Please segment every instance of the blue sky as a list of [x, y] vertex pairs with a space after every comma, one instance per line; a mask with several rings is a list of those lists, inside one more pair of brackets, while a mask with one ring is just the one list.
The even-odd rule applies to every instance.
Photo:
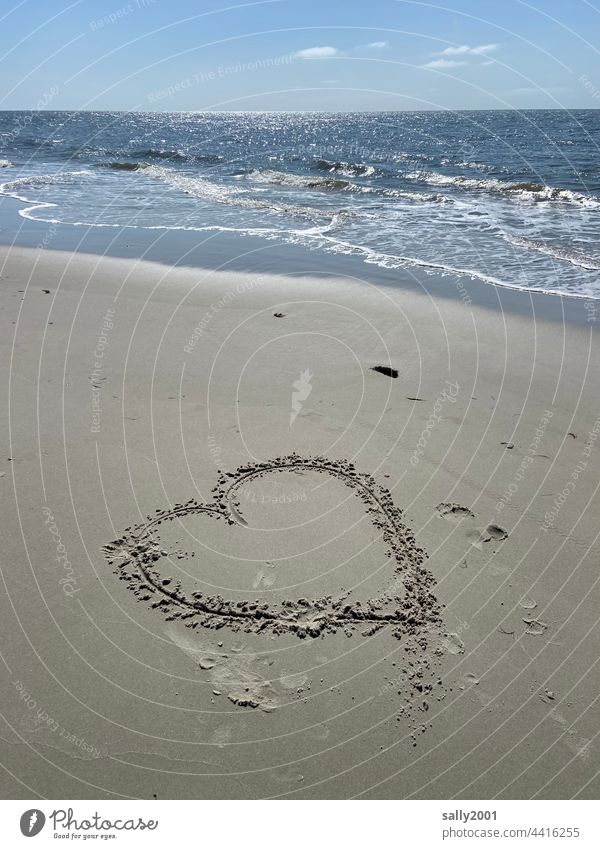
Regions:
[[402, 0], [267, 0], [245, 4], [230, 0], [70, 0], [5, 0], [0, 11], [0, 108], [163, 110], [329, 110], [527, 108], [597, 108], [600, 104], [599, 39], [600, 15], [587, 0], [440, 0], [439, 4]]

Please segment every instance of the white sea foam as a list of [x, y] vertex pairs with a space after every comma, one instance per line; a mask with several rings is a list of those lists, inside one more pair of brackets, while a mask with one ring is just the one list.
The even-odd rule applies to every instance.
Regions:
[[363, 163], [341, 162], [334, 162], [324, 159], [318, 159], [315, 164], [320, 169], [333, 174], [339, 174], [350, 177], [363, 176], [372, 176], [375, 172], [375, 167]]
[[421, 192], [376, 186], [360, 185], [349, 181], [333, 178], [302, 175], [270, 169], [255, 169], [245, 176], [250, 181], [256, 183], [283, 185], [303, 189], [334, 190], [345, 191], [360, 194], [427, 202], [453, 202], [450, 198], [440, 194], [428, 194]]
[[330, 190], [351, 188], [351, 184], [347, 181], [333, 178], [308, 176], [295, 174], [271, 169], [255, 169], [246, 175], [248, 180], [258, 183], [276, 184], [299, 188]]
[[[505, 231], [501, 221], [489, 216], [493, 203], [482, 203], [472, 194], [450, 198], [438, 193], [366, 184], [332, 177], [262, 169], [240, 175], [240, 183], [223, 182], [160, 165], [150, 165], [142, 170], [120, 173], [111, 169], [68, 171], [23, 176], [0, 184], [0, 192], [28, 204], [18, 214], [34, 220], [89, 227], [228, 232], [295, 243], [332, 252], [361, 256], [364, 262], [386, 268], [419, 267], [430, 273], [466, 276], [495, 286], [576, 297], [599, 297], [597, 286], [588, 273], [600, 269], [600, 258]], [[525, 184], [447, 176], [430, 172], [414, 172], [408, 177], [435, 186], [443, 185], [503, 193], [530, 191], [534, 195], [559, 192], [561, 201], [579, 197], [577, 193], [546, 187], [524, 189]], [[298, 191], [322, 187], [329, 182], [338, 190], [358, 194], [348, 209], [337, 209], [321, 195], [322, 208], [293, 203], [301, 200]], [[569, 213], [565, 207], [531, 209], [529, 216], [538, 217], [545, 228], [557, 218], [559, 235], [565, 221], [587, 222], [574, 208]], [[151, 202], [142, 222], [128, 216], [127, 207], [119, 207], [119, 184]], [[559, 278], [554, 263], [526, 254], [539, 253], [583, 270], [577, 274], [564, 265]], [[185, 222], [181, 220], [181, 194], [200, 200], [200, 204], [188, 203]], [[430, 204], [453, 202], [441, 218]], [[81, 216], [82, 202], [87, 197], [90, 186], [89, 199], [100, 199]], [[156, 190], [142, 182], [148, 179], [156, 183]], [[502, 242], [512, 244], [516, 251], [501, 247]], [[49, 218], [48, 208], [61, 206]], [[288, 186], [290, 191], [277, 191], [277, 185]], [[589, 221], [579, 237], [585, 240]], [[234, 208], [217, 212], [216, 205]]]
[[53, 201], [37, 201], [22, 194], [23, 190], [44, 188], [48, 186], [73, 182], [78, 178], [92, 174], [86, 170], [68, 172], [59, 172], [52, 174], [33, 175], [6, 182], [0, 184], [0, 195], [8, 196], [32, 205], [20, 210], [20, 216], [32, 220], [41, 220], [55, 224], [62, 223], [57, 219], [48, 219], [38, 218], [33, 212], [57, 206]]
[[42, 188], [50, 185], [73, 182], [78, 177], [90, 175], [92, 173], [87, 170], [78, 170], [80, 171], [58, 172], [50, 174], [33, 175], [19, 178], [0, 184], [0, 192], [4, 194], [16, 196], [20, 190], [30, 188]]
[[[366, 263], [389, 269], [411, 267], [423, 268], [428, 273], [440, 273], [444, 275], [453, 275], [470, 278], [485, 284], [516, 290], [556, 296], [563, 296], [581, 299], [597, 298], [600, 294], [583, 285], [580, 291], [566, 291], [562, 289], [555, 289], [516, 284], [470, 268], [455, 266], [441, 262], [431, 261], [408, 255], [390, 254], [378, 251], [369, 247], [350, 243], [333, 237], [328, 237], [322, 233], [314, 237], [321, 240], [321, 246], [330, 252], [352, 255], [361, 255]], [[308, 233], [297, 234], [303, 238], [307, 238]]]
[[492, 171], [497, 169], [495, 167], [484, 163], [473, 161], [458, 161], [447, 158], [443, 158], [439, 163], [443, 166], [451, 166], [459, 168], [468, 168], [480, 171]]
[[589, 256], [580, 252], [558, 246], [553, 246], [540, 239], [532, 239], [508, 233], [502, 233], [503, 238], [509, 243], [515, 246], [538, 252], [552, 257], [560, 261], [564, 261], [587, 270], [600, 270], [600, 258]]
[[485, 191], [519, 199], [537, 201], [562, 201], [574, 204], [596, 206], [600, 205], [600, 198], [566, 189], [530, 182], [507, 182], [492, 178], [482, 180], [461, 175], [446, 175], [431, 171], [417, 170], [403, 175], [405, 179], [417, 181], [436, 186], [450, 186], [468, 190]]
[[258, 210], [262, 209], [290, 215], [296, 215], [305, 217], [330, 218], [334, 211], [274, 202], [264, 201], [252, 195], [248, 196], [243, 190], [233, 186], [228, 186], [214, 182], [202, 177], [189, 176], [170, 169], [159, 166], [150, 166], [142, 171], [134, 173], [159, 179], [170, 187], [203, 200], [245, 208]]

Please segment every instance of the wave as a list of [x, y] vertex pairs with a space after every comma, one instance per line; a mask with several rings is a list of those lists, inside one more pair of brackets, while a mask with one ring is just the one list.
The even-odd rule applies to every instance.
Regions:
[[600, 270], [600, 258], [591, 257], [585, 254], [565, 248], [549, 245], [542, 240], [523, 237], [506, 233], [501, 234], [505, 240], [512, 245], [541, 253], [582, 268], [586, 270]]
[[147, 163], [139, 162], [126, 162], [115, 161], [109, 162], [97, 163], [94, 167], [128, 171], [134, 171], [150, 167]]
[[118, 170], [133, 171], [149, 167], [147, 160], [157, 159], [172, 162], [189, 162], [209, 164], [215, 164], [223, 160], [222, 156], [210, 154], [187, 154], [180, 151], [162, 150], [150, 148], [130, 152], [126, 151], [115, 152], [116, 157], [122, 156], [127, 159], [116, 158], [105, 162], [96, 163], [95, 167], [109, 168]]
[[[375, 190], [387, 197], [432, 203], [455, 203], [452, 199], [438, 193], [432, 194], [396, 189], [383, 188]], [[364, 189], [364, 191], [369, 191], [369, 189]]]
[[452, 186], [461, 189], [483, 191], [523, 199], [541, 201], [560, 201], [583, 205], [600, 205], [600, 198], [579, 193], [572, 190], [559, 188], [533, 182], [505, 182], [493, 178], [481, 180], [461, 175], [453, 176], [422, 170], [408, 173], [403, 175], [406, 179], [437, 186]]
[[12, 194], [26, 188], [42, 188], [49, 185], [73, 182], [75, 178], [92, 174], [87, 170], [78, 170], [80, 171], [60, 172], [52, 174], [34, 175], [23, 177], [7, 182], [0, 184], [0, 192], [4, 194]]
[[314, 218], [330, 218], [337, 212], [333, 210], [322, 210], [311, 207], [283, 204], [262, 200], [253, 196], [248, 197], [242, 189], [213, 182], [202, 177], [191, 177], [160, 166], [149, 166], [140, 173], [160, 180], [172, 188], [200, 199], [250, 209], [275, 211], [275, 212]]
[[[329, 252], [351, 255], [360, 255], [366, 264], [373, 264], [383, 268], [390, 269], [409, 267], [415, 267], [423, 269], [427, 273], [465, 277], [489, 285], [532, 293], [581, 299], [597, 298], [599, 294], [592, 294], [586, 292], [528, 286], [508, 282], [491, 275], [472, 269], [453, 266], [439, 261], [427, 260], [412, 256], [396, 254], [388, 254], [369, 247], [346, 242], [334, 237], [325, 236], [325, 231], [319, 234], [299, 233], [300, 241], [307, 238], [321, 240], [321, 247]], [[471, 303], [470, 299], [465, 303]]]
[[334, 162], [324, 159], [316, 159], [315, 166], [319, 169], [349, 177], [356, 176], [372, 176], [375, 172], [375, 167], [361, 163]]
[[436, 157], [422, 153], [399, 152], [392, 156], [393, 161], [398, 162], [413, 162], [417, 161], [424, 162], [434, 162]]
[[18, 215], [31, 220], [44, 220], [48, 223], [58, 224], [62, 223], [57, 219], [47, 219], [37, 218], [31, 213], [36, 210], [47, 209], [57, 206], [52, 201], [35, 201], [19, 193], [22, 189], [33, 188], [41, 188], [50, 185], [72, 182], [75, 178], [91, 174], [91, 172], [82, 170], [83, 171], [63, 172], [54, 174], [38, 175], [19, 178], [15, 180], [0, 184], [0, 195], [4, 195], [32, 205], [20, 210]]
[[[203, 200], [254, 210], [269, 210], [277, 213], [331, 221], [337, 216], [351, 214], [345, 210], [322, 210], [312, 207], [272, 202], [249, 196], [241, 189], [216, 183], [199, 176], [192, 177], [162, 166], [136, 163], [115, 163], [105, 163], [101, 167], [116, 168], [146, 175], [159, 180], [171, 188]], [[86, 170], [80, 170], [23, 177], [0, 184], [0, 193], [34, 205], [22, 211], [26, 218], [31, 210], [57, 206], [52, 202], [39, 202], [25, 196], [21, 191], [29, 189], [36, 189], [58, 184], [71, 183], [82, 177], [93, 176], [93, 172]]]
[[351, 186], [352, 191], [358, 192], [362, 194], [368, 194], [377, 196], [393, 198], [401, 200], [417, 201], [431, 203], [455, 203], [452, 199], [438, 193], [430, 194], [416, 191], [412, 191], [382, 187], [360, 186]]
[[[186, 161], [190, 158], [185, 152], [178, 150], [166, 150], [154, 148], [148, 148], [133, 151], [129, 154], [132, 158], [134, 157], [142, 159], [166, 159], [176, 161]], [[121, 151], [122, 155], [125, 151]]]
[[367, 195], [426, 202], [453, 202], [442, 194], [426, 194], [421, 192], [375, 186], [358, 185], [349, 181], [326, 177], [318, 178], [270, 169], [256, 169], [246, 175], [247, 179], [254, 182], [288, 186], [304, 189], [312, 189], [330, 191], [345, 191]]
[[[302, 243], [318, 249], [360, 255], [365, 262], [388, 268], [415, 266], [430, 272], [465, 276], [498, 286], [572, 297], [599, 297], [586, 291], [591, 286], [588, 275], [580, 274], [574, 283], [561, 279], [561, 289], [543, 278], [539, 287], [514, 284], [473, 269], [444, 264], [445, 255], [441, 254], [439, 261], [386, 252], [368, 245], [374, 227], [377, 234], [382, 226], [379, 217], [387, 202], [375, 200], [381, 196], [414, 202], [439, 202], [448, 200], [444, 195], [392, 188], [364, 185], [327, 176], [300, 175], [271, 169], [255, 170], [244, 176], [252, 181], [281, 183], [293, 187], [306, 188], [315, 184], [321, 189], [328, 180], [343, 191], [366, 193], [374, 202], [361, 205], [361, 215], [372, 219], [363, 235], [347, 235], [340, 227], [357, 211], [333, 207], [320, 209], [291, 202], [298, 196], [295, 192], [278, 191], [273, 201], [259, 189], [238, 183], [233, 185], [208, 179], [205, 175], [183, 173], [176, 167], [136, 162], [110, 161], [99, 166], [134, 172], [123, 185], [128, 187], [128, 180], [157, 180], [174, 192], [189, 195], [209, 204], [208, 210], [201, 209], [199, 222], [208, 226], [174, 226], [158, 223], [163, 217], [160, 212], [166, 190], [158, 186], [156, 192], [149, 192], [149, 184], [139, 183], [140, 195], [145, 198], [150, 194], [156, 200], [158, 213], [145, 224], [107, 223], [117, 221], [113, 216], [105, 222], [61, 221], [42, 211], [58, 205], [52, 191], [45, 193], [39, 201], [31, 190], [62, 184], [76, 183], [88, 187], [94, 179], [102, 186], [107, 184], [94, 169], [59, 172], [20, 177], [0, 184], [0, 193], [13, 196], [29, 205], [18, 214], [34, 220], [88, 227], [136, 227], [159, 230], [219, 230], [257, 235]], [[530, 239], [497, 229], [495, 235], [518, 247], [547, 255], [588, 271], [600, 269], [600, 258], [565, 248], [549, 245], [540, 239]], [[238, 226], [226, 227], [219, 223], [219, 216], [210, 204], [224, 204], [254, 212], [253, 216], [238, 215], [230, 216]], [[400, 222], [411, 219], [411, 214], [405, 206], [401, 211]], [[500, 181], [468, 180], [479, 186]], [[453, 183], [457, 179], [436, 175]], [[433, 220], [443, 222], [447, 219], [436, 216]], [[457, 259], [457, 265], [467, 264], [463, 259]], [[261, 211], [281, 216], [260, 215]], [[174, 196], [175, 205], [181, 201]], [[506, 247], [500, 254], [508, 254]], [[500, 185], [523, 186], [505, 183]]]
[[199, 176], [195, 177], [180, 173], [174, 170], [155, 165], [149, 165], [143, 170], [144, 175], [158, 179], [175, 189], [178, 189], [184, 193], [203, 199], [213, 200], [219, 202], [234, 202], [237, 196], [241, 195], [241, 190], [234, 187], [230, 187], [215, 183]]
[[177, 161], [188, 162], [197, 162], [209, 164], [214, 164], [223, 161], [223, 156], [215, 154], [208, 154], [188, 153], [179, 149], [173, 150], [166, 150], [154, 148], [147, 148], [130, 152], [120, 151], [116, 153], [122, 155], [126, 155], [130, 158], [167, 160], [177, 162]]
[[0, 159], [0, 168], [3, 168], [14, 167], [14, 163], [8, 160], [4, 159]]
[[256, 169], [246, 175], [248, 179], [254, 182], [284, 185], [301, 188], [332, 190], [342, 190], [350, 188], [352, 184], [347, 181], [334, 178], [320, 178], [310, 177], [269, 169]]
[[209, 165], [221, 163], [225, 158], [220, 154], [187, 152], [180, 149], [165, 149], [153, 147], [141, 148], [130, 148], [126, 146], [116, 148], [99, 146], [87, 144], [80, 145], [66, 144], [63, 139], [50, 139], [25, 139], [19, 144], [27, 149], [31, 148], [35, 150], [48, 150], [51, 158], [66, 162], [74, 160], [84, 160], [91, 163], [101, 157], [108, 161], [161, 161], [179, 163], [196, 163]]
[[452, 160], [448, 158], [444, 158], [439, 161], [442, 166], [450, 166], [460, 168], [467, 168], [475, 170], [491, 172], [496, 170], [495, 167], [487, 164], [475, 161], [470, 161]]

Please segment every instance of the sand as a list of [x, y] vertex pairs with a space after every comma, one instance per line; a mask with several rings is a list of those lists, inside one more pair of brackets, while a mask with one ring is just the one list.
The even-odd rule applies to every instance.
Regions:
[[539, 320], [539, 300], [524, 294], [518, 314], [352, 279], [244, 275], [47, 251], [2, 248], [1, 370], [4, 394], [0, 486], [2, 505], [2, 793], [4, 798], [597, 798], [595, 705], [598, 689], [598, 452], [600, 380], [595, 312], [582, 301], [580, 322], [561, 323], [561, 300], [553, 297], [554, 320]]

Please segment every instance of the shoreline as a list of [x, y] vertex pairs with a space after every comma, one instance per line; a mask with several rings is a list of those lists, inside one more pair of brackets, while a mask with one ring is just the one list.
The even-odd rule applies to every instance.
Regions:
[[[331, 258], [339, 273], [301, 274], [274, 275], [200, 269], [79, 253], [1, 247], [1, 370], [4, 398], [0, 495], [6, 525], [1, 615], [7, 683], [0, 747], [3, 752], [5, 797], [104, 798], [597, 798], [594, 707], [598, 632], [597, 435], [600, 431], [598, 342], [582, 305], [571, 308], [558, 298], [546, 309], [535, 298], [475, 293], [471, 303], [440, 295], [440, 286], [394, 286], [344, 273], [342, 258]], [[275, 268], [279, 253], [264, 245], [255, 262]], [[160, 532], [147, 540], [135, 530], [161, 521]], [[22, 690], [42, 713], [26, 708]], [[174, 600], [184, 615], [165, 609]], [[219, 469], [230, 487], [219, 489]]]
[[[522, 288], [508, 284], [485, 281], [478, 275], [471, 277], [466, 272], [456, 273], [428, 270], [425, 264], [389, 269], [367, 262], [358, 255], [335, 254], [239, 233], [212, 232], [207, 234], [194, 231], [126, 227], [113, 229], [38, 222], [18, 215], [22, 202], [8, 196], [0, 199], [0, 248], [41, 249], [156, 263], [164, 267], [195, 269], [206, 273], [224, 270], [250, 274], [270, 273], [275, 276], [342, 276], [396, 289], [422, 291], [437, 297], [554, 321], [588, 325], [599, 321], [600, 299], [577, 294], [573, 295]], [[7, 208], [7, 201], [14, 201], [15, 209]]]

